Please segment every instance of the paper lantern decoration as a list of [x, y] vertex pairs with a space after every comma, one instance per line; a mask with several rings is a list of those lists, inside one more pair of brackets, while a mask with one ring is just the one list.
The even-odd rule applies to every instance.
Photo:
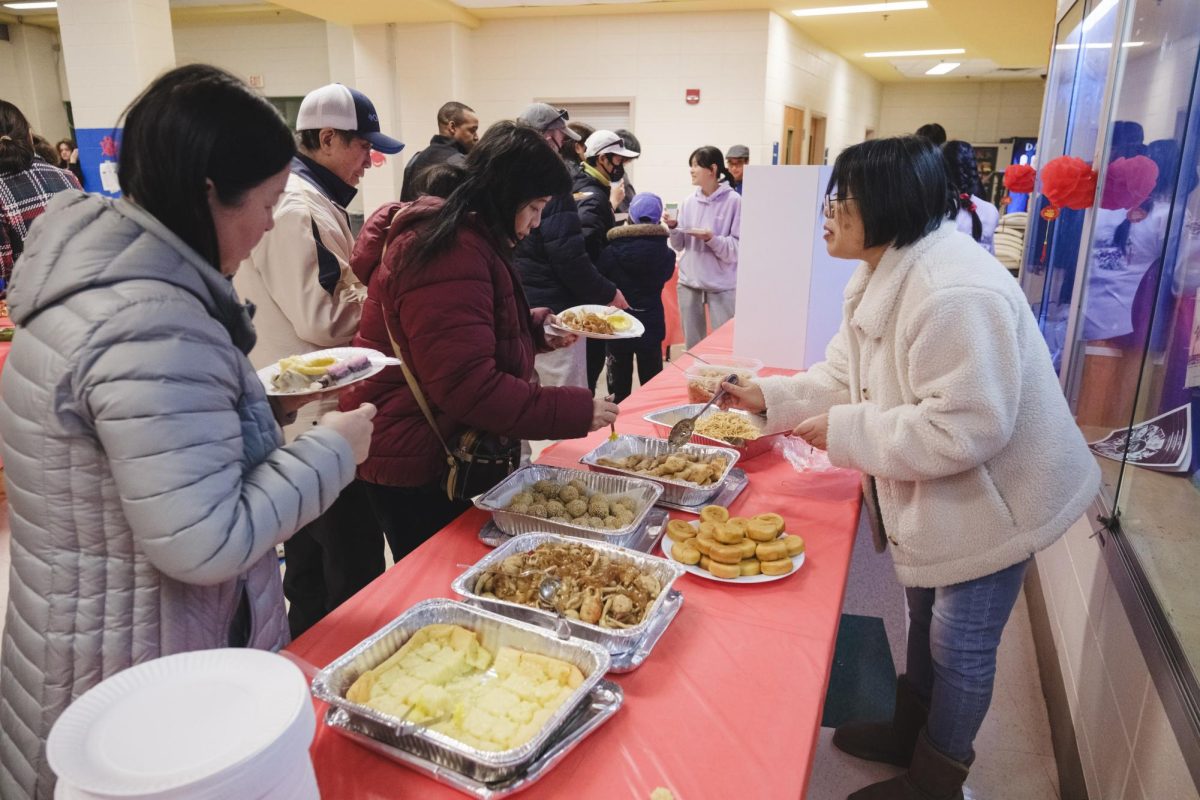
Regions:
[[1004, 186], [1010, 192], [1024, 194], [1033, 192], [1034, 187], [1036, 170], [1028, 165], [1015, 164], [1008, 167], [1004, 173]]
[[1102, 193], [1101, 207], [1108, 210], [1125, 209], [1133, 209], [1141, 205], [1149, 197], [1157, 182], [1159, 171], [1157, 164], [1146, 156], [1139, 155], [1131, 158], [1118, 158], [1109, 164]]
[[1043, 167], [1041, 172], [1042, 192], [1053, 206], [1078, 210], [1088, 209], [1094, 202], [1097, 183], [1097, 174], [1091, 166], [1077, 157], [1061, 156], [1052, 160]]

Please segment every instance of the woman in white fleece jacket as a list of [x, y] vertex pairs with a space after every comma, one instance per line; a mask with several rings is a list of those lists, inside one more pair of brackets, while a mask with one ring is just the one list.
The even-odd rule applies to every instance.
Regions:
[[822, 362], [798, 376], [767, 378], [745, 388], [726, 386], [738, 407], [766, 413], [771, 430], [789, 429], [828, 453], [833, 464], [860, 470], [879, 551], [890, 545], [899, 581], [905, 585], [911, 620], [906, 673], [899, 681], [895, 719], [885, 723], [854, 723], [838, 729], [833, 742], [852, 755], [909, 767], [907, 774], [856, 792], [851, 800], [959, 798], [974, 753], [972, 745], [991, 700], [997, 647], [1032, 554], [1054, 542], [1086, 509], [1099, 486], [1099, 471], [1067, 407], [1047, 349], [1022, 292], [1003, 266], [946, 218], [953, 210], [940, 151], [925, 139], [908, 137], [865, 142], [847, 149], [837, 159], [825, 203], [825, 238], [830, 255], [863, 260], [845, 290], [844, 319]]

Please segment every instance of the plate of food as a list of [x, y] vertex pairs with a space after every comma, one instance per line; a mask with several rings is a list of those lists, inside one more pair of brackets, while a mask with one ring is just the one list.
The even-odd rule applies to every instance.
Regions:
[[557, 322], [551, 325], [555, 330], [595, 339], [629, 339], [642, 337], [646, 329], [640, 320], [626, 312], [611, 306], [595, 305], [581, 305], [566, 310], [557, 316]]
[[665, 556], [695, 576], [726, 583], [764, 583], [783, 579], [796, 572], [805, 562], [805, 543], [801, 537], [787, 534], [785, 522], [778, 513], [762, 513], [750, 518], [730, 516], [728, 508], [712, 505], [702, 509], [698, 521], [671, 520], [660, 546]]
[[378, 373], [388, 366], [398, 366], [401, 362], [396, 358], [387, 356], [373, 349], [357, 347], [340, 347], [291, 356], [258, 370], [257, 374], [270, 396], [299, 396], [317, 394], [358, 382]]

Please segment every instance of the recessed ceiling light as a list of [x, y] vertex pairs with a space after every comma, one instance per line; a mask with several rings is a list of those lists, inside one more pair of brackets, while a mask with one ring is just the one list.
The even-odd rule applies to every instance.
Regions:
[[4, 7], [13, 10], [32, 10], [57, 9], [57, 2], [56, 1], [36, 2], [11, 2], [2, 4]]
[[962, 62], [942, 62], [925, 72], [926, 75], [943, 75], [952, 71], [960, 66]]
[[792, 10], [791, 14], [800, 17], [839, 15], [865, 13], [888, 13], [894, 11], [928, 9], [928, 0], [899, 0], [895, 2], [880, 2], [840, 6], [818, 7]]
[[910, 57], [952, 55], [965, 54], [965, 49], [961, 48], [950, 48], [948, 49], [910, 50], [863, 53], [866, 58], [875, 58]]

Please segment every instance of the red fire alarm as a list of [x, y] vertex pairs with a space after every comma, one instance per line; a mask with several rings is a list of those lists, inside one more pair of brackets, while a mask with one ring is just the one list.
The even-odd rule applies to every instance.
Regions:
[[686, 103], [693, 105], [700, 103], [700, 88], [693, 88], [691, 89], [685, 89], [685, 95]]

